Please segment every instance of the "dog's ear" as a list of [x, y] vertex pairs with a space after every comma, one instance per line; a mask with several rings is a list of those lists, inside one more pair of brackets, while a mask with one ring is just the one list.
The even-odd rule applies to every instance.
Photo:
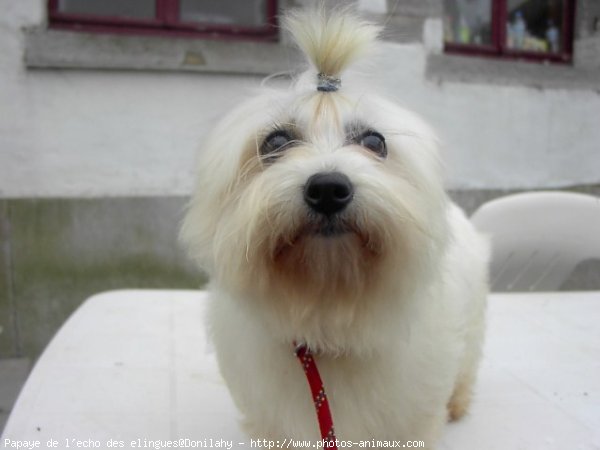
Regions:
[[232, 189], [239, 180], [240, 162], [246, 149], [252, 150], [252, 142], [248, 141], [256, 132], [261, 116], [255, 112], [265, 110], [264, 99], [256, 98], [239, 104], [211, 128], [203, 140], [196, 165], [195, 174], [196, 179], [194, 192], [186, 209], [185, 217], [181, 224], [179, 239], [199, 266], [210, 273], [213, 263], [213, 244], [215, 232], [227, 201], [231, 196]]
[[331, 77], [337, 77], [354, 62], [373, 51], [381, 28], [361, 19], [355, 11], [349, 7], [327, 10], [322, 3], [321, 7], [317, 7], [293, 10], [284, 16], [283, 25], [291, 34], [295, 42], [318, 73]]

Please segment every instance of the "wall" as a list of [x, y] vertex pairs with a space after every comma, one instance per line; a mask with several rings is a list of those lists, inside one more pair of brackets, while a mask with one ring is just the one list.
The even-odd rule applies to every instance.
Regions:
[[43, 1], [24, 0], [16, 2], [5, 2], [0, 20], [0, 109], [0, 197], [95, 197], [102, 196], [187, 194], [190, 188], [193, 156], [203, 132], [219, 113], [233, 105], [256, 80], [251, 77], [177, 74], [48, 70], [27, 70], [23, 65], [24, 37], [21, 27], [42, 23], [44, 14]]
[[[219, 116], [247, 94], [259, 81], [258, 77], [207, 74], [58, 70], [28, 70], [23, 66], [24, 36], [21, 27], [42, 24], [44, 16], [43, 0], [25, 0], [17, 2], [5, 2], [0, 20], [0, 109], [0, 197], [83, 197], [153, 195], [188, 195], [193, 183], [192, 168], [195, 154], [204, 133]], [[551, 187], [598, 182], [600, 162], [598, 117], [600, 113], [600, 89], [539, 88], [516, 84], [500, 86], [484, 82], [470, 83], [430, 81], [425, 76], [428, 55], [424, 44], [418, 42], [407, 44], [388, 44], [377, 74], [382, 90], [423, 115], [437, 128], [445, 146], [449, 188], [496, 188]]]
[[148, 198], [54, 199], [38, 199], [0, 200], [0, 239], [3, 257], [0, 263], [0, 357], [23, 355], [35, 357], [70, 313], [86, 298], [100, 291], [127, 288], [200, 288], [206, 279], [194, 269], [177, 244], [178, 223], [186, 201], [183, 197], [165, 197]]

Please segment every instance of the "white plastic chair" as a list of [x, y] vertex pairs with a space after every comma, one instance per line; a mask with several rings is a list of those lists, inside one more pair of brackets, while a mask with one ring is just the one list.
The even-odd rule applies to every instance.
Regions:
[[532, 192], [506, 196], [483, 204], [470, 218], [480, 231], [491, 236], [492, 246], [492, 258], [490, 270], [490, 282], [493, 291], [556, 291], [568, 277], [578, 263], [591, 259], [600, 259], [600, 198], [589, 195], [566, 192]]

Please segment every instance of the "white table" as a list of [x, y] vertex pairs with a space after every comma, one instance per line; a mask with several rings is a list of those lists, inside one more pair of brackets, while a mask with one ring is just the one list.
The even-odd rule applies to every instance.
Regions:
[[[25, 385], [4, 430], [0, 446], [4, 448], [5, 440], [39, 440], [42, 449], [53, 438], [64, 449], [68, 439], [72, 449], [78, 440], [92, 447], [108, 448], [108, 440], [122, 441], [128, 449], [132, 440], [171, 440], [186, 438], [216, 443], [222, 439], [232, 441], [235, 448], [250, 447], [237, 422], [238, 414], [218, 373], [214, 355], [207, 344], [202, 318], [206, 294], [195, 291], [165, 291], [133, 290], [103, 293], [88, 299], [64, 325], [40, 358]], [[584, 449], [600, 449], [600, 292], [562, 293], [494, 294], [489, 298], [488, 331], [484, 357], [471, 414], [458, 423], [448, 425], [440, 448], [445, 450]]]

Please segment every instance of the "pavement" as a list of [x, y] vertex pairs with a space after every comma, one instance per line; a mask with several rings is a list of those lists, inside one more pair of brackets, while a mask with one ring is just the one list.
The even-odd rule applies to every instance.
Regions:
[[22, 387], [26, 380], [31, 368], [31, 364], [30, 360], [23, 358], [0, 359], [0, 434], [1, 434], [7, 421], [13, 406]]

